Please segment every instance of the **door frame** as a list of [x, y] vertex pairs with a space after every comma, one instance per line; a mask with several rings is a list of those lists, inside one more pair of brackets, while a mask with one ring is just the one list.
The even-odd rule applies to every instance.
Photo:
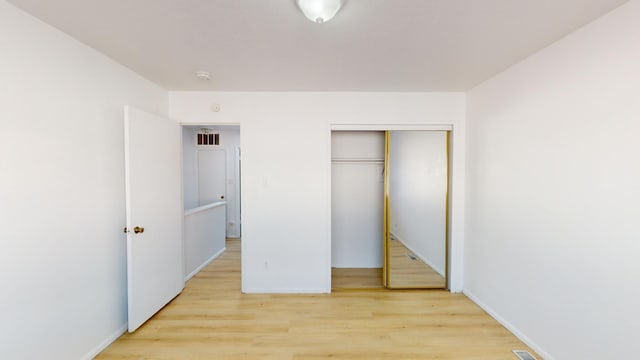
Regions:
[[389, 203], [390, 185], [389, 181], [390, 177], [390, 157], [391, 131], [385, 131], [385, 161], [384, 194], [384, 232], [383, 236], [384, 256], [383, 278], [385, 288], [392, 290], [423, 289], [442, 289], [449, 290], [450, 266], [449, 250], [450, 244], [450, 216], [449, 212], [450, 202], [450, 184], [451, 177], [450, 140], [451, 130], [416, 130], [419, 131], [435, 131], [440, 132], [444, 131], [445, 135], [445, 155], [446, 159], [445, 168], [446, 175], [445, 196], [445, 266], [444, 273], [445, 283], [444, 287], [418, 286], [412, 286], [394, 287], [390, 282], [390, 272], [391, 268], [389, 255], [390, 225], [390, 207]]
[[[457, 130], [453, 124], [330, 124], [328, 128], [328, 180], [328, 189], [331, 189], [331, 131], [399, 131], [403, 130], [426, 131], [447, 131], [448, 177], [448, 184], [446, 214], [447, 229], [446, 262], [446, 275], [447, 280], [446, 289], [452, 292], [462, 292], [463, 236], [463, 230], [454, 231], [452, 225], [463, 224], [464, 210], [462, 206], [455, 206], [457, 198], [464, 196], [464, 176], [455, 177], [459, 173], [464, 174], [463, 152], [464, 148], [458, 149], [459, 153], [455, 151], [455, 144], [463, 144], [463, 132]], [[327, 268], [327, 277], [328, 289], [331, 289], [331, 246], [332, 242], [331, 227], [331, 196], [328, 196], [328, 212], [329, 226], [327, 246], [328, 261]]]
[[[178, 121], [179, 126], [183, 129], [187, 127], [226, 126], [236, 126], [239, 130], [239, 147], [233, 147], [232, 150], [234, 155], [240, 155], [243, 147], [242, 125], [240, 123], [222, 122], [186, 122]], [[239, 213], [239, 233], [242, 237], [242, 210], [244, 201], [242, 195], [241, 197], [244, 182], [242, 177], [239, 177], [235, 192], [236, 196], [235, 200]], [[243, 290], [244, 276], [245, 272], [244, 267], [245, 262], [243, 258], [244, 256], [243, 242], [241, 242], [241, 287]], [[237, 173], [233, 175], [243, 174], [241, 157], [234, 156], [234, 159], [238, 161], [239, 166], [235, 168]], [[183, 155], [184, 144], [182, 144], [182, 136], [181, 139], [181, 154], [180, 158], [181, 164], [181, 171], [184, 172], [184, 153]], [[183, 201], [184, 204], [184, 185], [183, 183], [181, 190]], [[227, 223], [225, 223], [225, 235], [227, 230]], [[225, 190], [229, 187], [225, 182]], [[183, 238], [183, 248], [184, 246], [184, 236]]]

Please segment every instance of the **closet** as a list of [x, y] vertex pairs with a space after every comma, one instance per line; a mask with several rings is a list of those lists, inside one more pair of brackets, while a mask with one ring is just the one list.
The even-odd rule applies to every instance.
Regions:
[[449, 153], [449, 133], [445, 131], [394, 130], [390, 131], [332, 131], [331, 171], [332, 175], [332, 288], [387, 288], [391, 289], [446, 288], [448, 269], [448, 215]]
[[332, 211], [332, 261], [333, 287], [365, 287], [382, 287], [383, 249], [382, 245], [383, 233], [384, 166], [385, 142], [385, 133], [378, 131], [332, 131], [331, 173], [332, 189], [331, 193]]

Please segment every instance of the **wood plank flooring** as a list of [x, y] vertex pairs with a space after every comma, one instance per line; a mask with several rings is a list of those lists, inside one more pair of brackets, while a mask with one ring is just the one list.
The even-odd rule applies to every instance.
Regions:
[[[415, 255], [398, 240], [389, 239], [389, 284], [391, 288], [438, 288], [442, 289], [446, 288], [446, 282], [445, 278]], [[412, 257], [408, 257], [409, 253]]]
[[341, 289], [384, 289], [382, 274], [382, 268], [332, 268], [332, 289], [336, 290]]
[[134, 333], [124, 335], [98, 355], [97, 359], [382, 359], [494, 359], [516, 360], [511, 349], [529, 349], [510, 333], [463, 295], [436, 290], [426, 291], [343, 291], [317, 295], [261, 295], [240, 293], [240, 272], [239, 241], [228, 241], [226, 252], [188, 282], [183, 293]]

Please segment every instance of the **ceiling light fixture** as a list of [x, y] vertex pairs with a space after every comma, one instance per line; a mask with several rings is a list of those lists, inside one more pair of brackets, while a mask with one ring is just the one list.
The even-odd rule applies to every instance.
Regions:
[[200, 70], [201, 71], [196, 71], [196, 77], [201, 80], [209, 80], [211, 79], [211, 75], [208, 71], [204, 71]]
[[296, 0], [297, 5], [306, 17], [310, 20], [317, 23], [323, 23], [329, 21], [334, 17], [344, 4], [344, 0]]

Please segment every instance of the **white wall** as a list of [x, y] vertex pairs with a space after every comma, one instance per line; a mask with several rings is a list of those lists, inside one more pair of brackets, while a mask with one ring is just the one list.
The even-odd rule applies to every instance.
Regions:
[[[450, 124], [454, 126], [453, 155], [454, 159], [452, 237], [453, 254], [461, 260], [463, 231], [464, 141], [465, 95], [458, 93], [298, 93], [170, 92], [170, 116], [184, 123], [223, 124], [241, 124], [242, 170], [242, 206], [243, 228], [242, 256], [243, 288], [244, 292], [330, 292], [330, 193], [330, 124], [371, 124], [375, 125], [396, 124]], [[452, 289], [461, 288], [461, 269], [454, 260], [452, 272]], [[211, 103], [221, 104], [221, 112], [211, 112]]]
[[381, 268], [383, 260], [383, 233], [384, 179], [383, 173], [385, 141], [384, 132], [353, 131], [333, 131], [331, 137], [332, 175], [331, 190], [331, 259], [333, 268]]
[[0, 98], [2, 102], [0, 109], [0, 237], [2, 244], [0, 255], [0, 271], [2, 319], [0, 323], [0, 359], [76, 359], [92, 355], [100, 348], [100, 344], [121, 333], [127, 323], [125, 237], [122, 230], [125, 224], [124, 202], [123, 105], [128, 104], [160, 114], [167, 114], [167, 95], [165, 91], [98, 53], [0, 0]]
[[640, 209], [640, 1], [633, 0], [474, 89], [468, 94], [467, 201], [465, 253], [465, 291], [538, 349], [545, 359], [621, 359], [637, 357], [636, 345], [640, 331], [640, 260]]
[[214, 259], [225, 251], [225, 231], [226, 209], [224, 202], [220, 202], [210, 204], [185, 212], [184, 221], [185, 281], [192, 277]]
[[384, 131], [333, 131], [331, 134], [331, 154], [332, 160], [365, 160], [369, 161], [384, 160], [385, 154], [385, 136]]
[[390, 136], [389, 169], [390, 174], [389, 187], [389, 210], [390, 230], [392, 234], [426, 263], [444, 277], [446, 270], [446, 209], [447, 179], [447, 147], [445, 131], [392, 131]]
[[195, 146], [197, 134], [197, 129], [182, 126], [182, 133], [183, 159], [182, 169], [183, 173], [183, 194], [184, 210], [192, 209], [199, 206], [198, 181], [198, 152]]

